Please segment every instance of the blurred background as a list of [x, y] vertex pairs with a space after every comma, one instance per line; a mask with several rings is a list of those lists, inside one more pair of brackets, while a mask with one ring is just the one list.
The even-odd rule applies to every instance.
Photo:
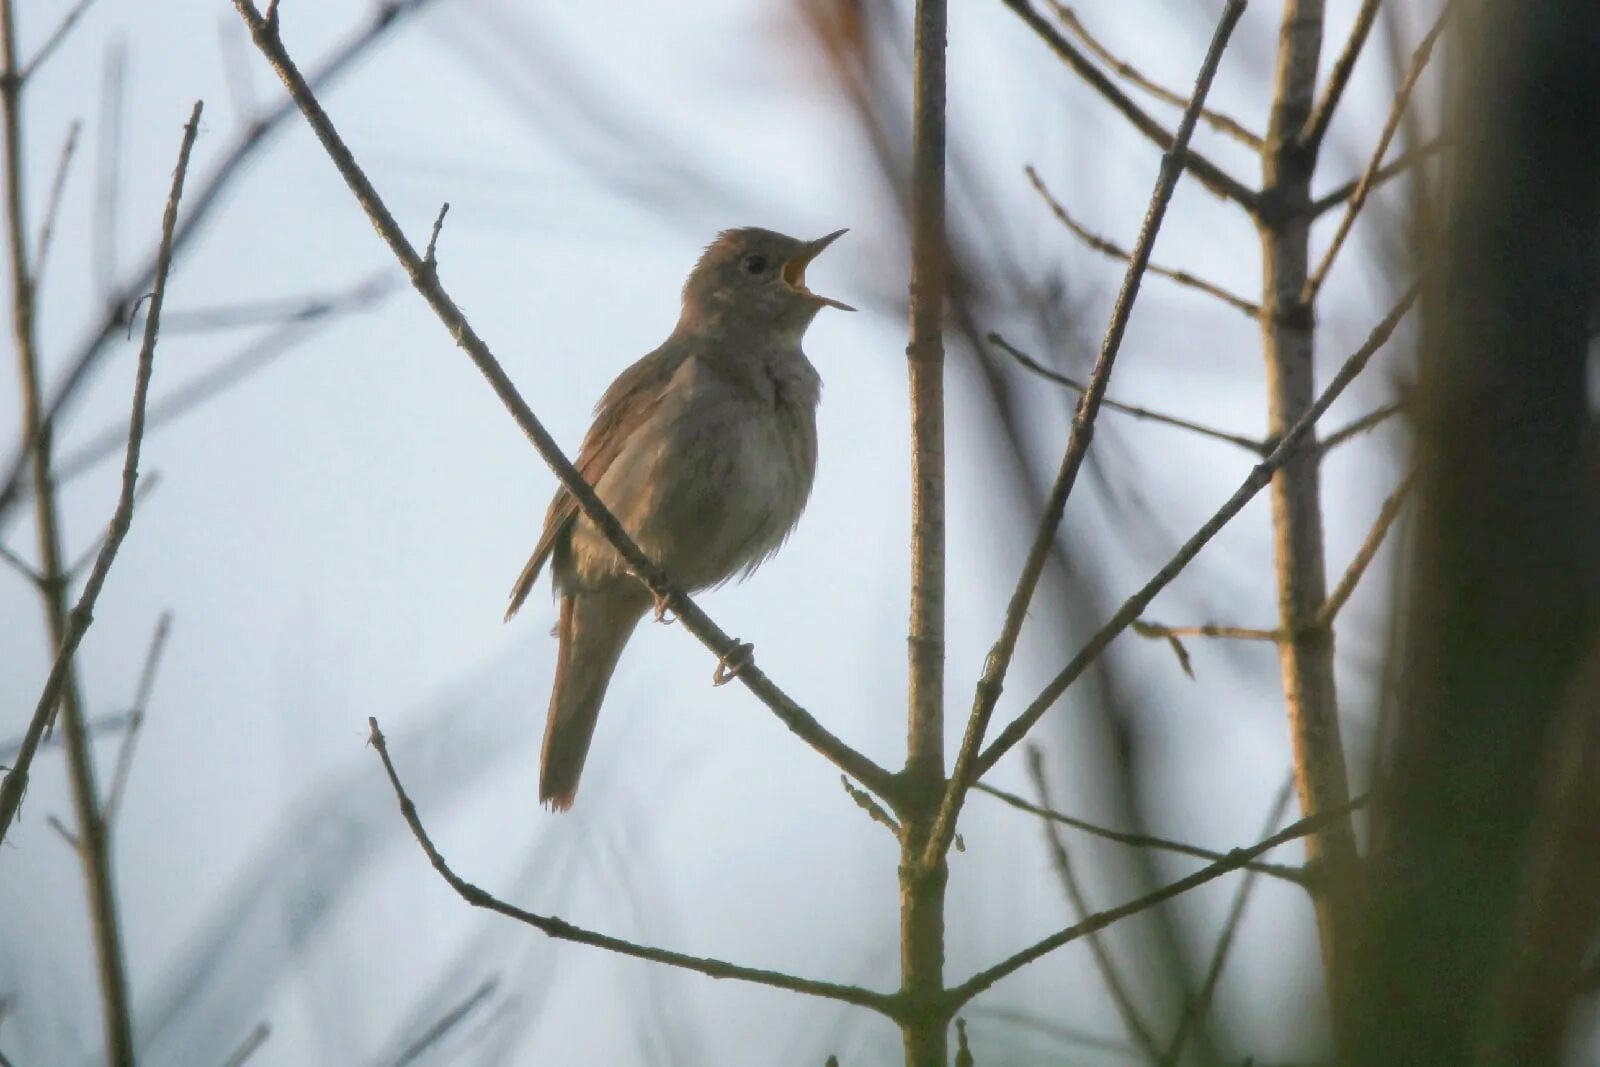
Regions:
[[[114, 827], [116, 874], [137, 1029], [149, 1063], [222, 1064], [264, 1024], [252, 1065], [353, 1064], [862, 1064], [894, 1061], [900, 1036], [883, 1018], [848, 1007], [662, 969], [559, 942], [464, 905], [430, 869], [400, 819], [365, 725], [375, 714], [433, 838], [461, 874], [518, 905], [638, 941], [886, 990], [898, 979], [896, 848], [817, 759], [741, 687], [710, 688], [711, 659], [680, 627], [642, 626], [616, 675], [575, 811], [555, 817], [535, 802], [537, 747], [554, 663], [553, 606], [540, 594], [507, 626], [504, 600], [535, 538], [555, 480], [396, 268], [298, 115], [267, 125], [240, 161], [229, 157], [283, 95], [230, 6], [213, 0], [92, 4], [28, 89], [26, 181], [39, 209], [71, 122], [83, 124], [38, 302], [45, 381], [54, 384], [124, 293], [142, 292], [183, 120], [196, 97], [207, 103], [184, 211], [210, 176], [231, 168], [173, 263], [142, 466], [160, 485], [143, 498], [78, 659], [103, 782], [116, 758], [155, 626], [173, 620]], [[910, 5], [720, 0], [692, 5], [408, 0], [375, 32], [371, 2], [283, 0], [283, 37], [303, 69], [363, 41], [320, 98], [414, 241], [447, 200], [440, 277], [558, 440], [574, 449], [606, 384], [671, 331], [683, 276], [718, 229], [756, 224], [804, 237], [851, 229], [811, 270], [809, 285], [863, 309], [818, 317], [805, 344], [825, 383], [817, 490], [794, 539], [756, 577], [700, 601], [825, 726], [889, 767], [903, 758], [909, 513], [905, 339]], [[950, 751], [1059, 459], [1075, 397], [984, 339], [991, 332], [1059, 372], [1085, 378], [1123, 269], [1060, 225], [1023, 170], [1029, 165], [1077, 222], [1131, 247], [1161, 157], [1000, 3], [955, 3], [950, 13], [950, 212], [961, 299], [949, 342]], [[1294, 817], [1279, 807], [1291, 759], [1276, 655], [1270, 642], [1186, 640], [1192, 679], [1166, 642], [1125, 635], [1034, 731], [1056, 809], [1225, 852]], [[1239, 483], [1259, 457], [1230, 443], [1105, 411], [998, 713], [1007, 722]], [[71, 812], [59, 746], [42, 750], [22, 813], [0, 852], [0, 1046], [18, 1065], [93, 1063], [100, 1047], [99, 1007], [78, 862], [47, 821]], [[1315, 920], [1303, 889], [1270, 876], [1257, 882], [1192, 1054], [1209, 1062], [1297, 1063], [1327, 1056], [1329, 1038]], [[1109, 395], [1259, 441], [1268, 432], [1259, 324], [1211, 295], [1147, 277]], [[1037, 818], [974, 794], [951, 865], [947, 974], [959, 979], [1073, 920]], [[1006, 980], [963, 1013], [980, 1064], [1115, 1064], [1142, 1060], [1086, 944], [1077, 944]], [[1318, 300], [1318, 366], [1327, 374], [1363, 341], [1413, 274], [1412, 221], [1429, 190], [1426, 168], [1375, 190]], [[92, 380], [64, 415], [56, 440], [68, 558], [94, 545], [115, 501], [137, 338], [113, 329]], [[1165, 1035], [1203, 976], [1243, 876], [1229, 876], [1112, 930], [1105, 940], [1137, 1001]], [[1268, 506], [1263, 494], [1158, 598], [1146, 618], [1177, 624], [1277, 625]], [[1339, 618], [1335, 664], [1353, 791], [1370, 783], [1389, 663], [1393, 546], [1383, 548]], [[1358, 177], [1436, 3], [1386, 4], [1327, 137], [1316, 193]], [[1331, 451], [1322, 468], [1329, 582], [1341, 575], [1406, 470], [1406, 428], [1395, 418]], [[1259, 302], [1262, 249], [1248, 216], [1185, 177], [1154, 257]], [[1110, 52], [1187, 95], [1219, 5], [1132, 0], [1077, 12]], [[22, 732], [50, 659], [35, 590], [6, 568], [0, 579], [0, 742]], [[1209, 104], [1264, 133], [1280, 10], [1258, 2], [1244, 15]], [[1064, 834], [1090, 906], [1104, 908], [1197, 867], [1198, 860]], [[1334, 428], [1389, 404], [1416, 376], [1410, 321], [1322, 422]], [[1390, 157], [1438, 134], [1440, 77], [1427, 72]], [[1256, 152], [1203, 124], [1194, 144], [1249, 185], [1260, 178]], [[21, 52], [32, 54], [68, 6], [19, 3]], [[990, 784], [1038, 800], [1020, 749], [988, 776]], [[1356, 0], [1329, 2], [1323, 69], [1357, 17]], [[0, 515], [0, 543], [34, 560], [26, 507]], [[0, 441], [17, 440], [18, 386], [0, 374]], [[1139, 98], [1170, 129], [1179, 109]]]

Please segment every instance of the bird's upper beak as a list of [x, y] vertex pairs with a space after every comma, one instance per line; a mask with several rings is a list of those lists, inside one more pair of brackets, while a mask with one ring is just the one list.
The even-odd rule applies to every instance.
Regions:
[[848, 230], [842, 229], [818, 239], [805, 243], [797, 254], [790, 258], [783, 266], [781, 272], [784, 281], [797, 292], [819, 303], [847, 311], [856, 311], [854, 307], [832, 298], [813, 293], [805, 286], [805, 271], [808, 264], [833, 242]]

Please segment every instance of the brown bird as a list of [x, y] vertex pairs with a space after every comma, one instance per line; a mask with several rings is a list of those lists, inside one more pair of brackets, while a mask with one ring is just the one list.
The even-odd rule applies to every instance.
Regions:
[[[800, 348], [804, 333], [821, 306], [855, 309], [806, 288], [805, 267], [845, 230], [806, 243], [759, 227], [724, 231], [708, 246], [683, 287], [681, 319], [667, 341], [623, 372], [602, 396], [576, 461], [578, 470], [641, 548], [679, 588], [692, 592], [747, 576], [782, 545], [803, 512], [812, 487], [817, 455], [815, 414], [821, 379]], [[606, 690], [625, 644], [654, 598], [562, 487], [549, 506], [542, 535], [512, 591], [508, 620], [524, 602], [548, 559], [559, 604], [557, 662], [541, 755], [540, 800], [559, 812], [571, 807]]]

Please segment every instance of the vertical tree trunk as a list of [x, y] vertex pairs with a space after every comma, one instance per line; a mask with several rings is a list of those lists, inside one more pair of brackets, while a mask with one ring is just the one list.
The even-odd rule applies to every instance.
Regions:
[[944, 1067], [948, 1058], [948, 1014], [943, 1010], [944, 907], [948, 868], [942, 853], [931, 869], [923, 868], [923, 856], [944, 786], [943, 705], [945, 551], [943, 349], [942, 330], [947, 281], [945, 218], [945, 84], [946, 0], [918, 0], [915, 17], [914, 128], [911, 185], [912, 246], [909, 359], [913, 461], [912, 590], [909, 629], [909, 687], [908, 754], [903, 777], [908, 790], [902, 812], [901, 884], [902, 991], [913, 1008], [903, 1024], [906, 1067]]
[[[1314, 310], [1306, 298], [1310, 189], [1317, 153], [1301, 143], [1300, 134], [1313, 107], [1324, 16], [1322, 0], [1286, 0], [1282, 19], [1271, 117], [1263, 155], [1263, 188], [1257, 222], [1263, 251], [1262, 331], [1269, 405], [1269, 434], [1282, 435], [1314, 402]], [[1348, 785], [1338, 717], [1331, 627], [1311, 624], [1327, 595], [1318, 466], [1313, 434], [1302, 451], [1276, 472], [1270, 487], [1280, 630], [1279, 656], [1302, 812], [1308, 816], [1344, 806], [1348, 800]], [[1325, 878], [1316, 898], [1317, 922], [1336, 1021], [1343, 998], [1347, 938], [1355, 917], [1358, 861], [1351, 822], [1345, 818], [1307, 840], [1308, 854]]]

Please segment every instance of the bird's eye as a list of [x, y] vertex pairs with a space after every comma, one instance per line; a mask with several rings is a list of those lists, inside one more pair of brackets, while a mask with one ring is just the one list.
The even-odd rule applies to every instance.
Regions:
[[747, 256], [743, 263], [744, 269], [749, 273], [753, 275], [758, 275], [762, 273], [767, 269], [768, 261], [766, 257], [759, 254]]

